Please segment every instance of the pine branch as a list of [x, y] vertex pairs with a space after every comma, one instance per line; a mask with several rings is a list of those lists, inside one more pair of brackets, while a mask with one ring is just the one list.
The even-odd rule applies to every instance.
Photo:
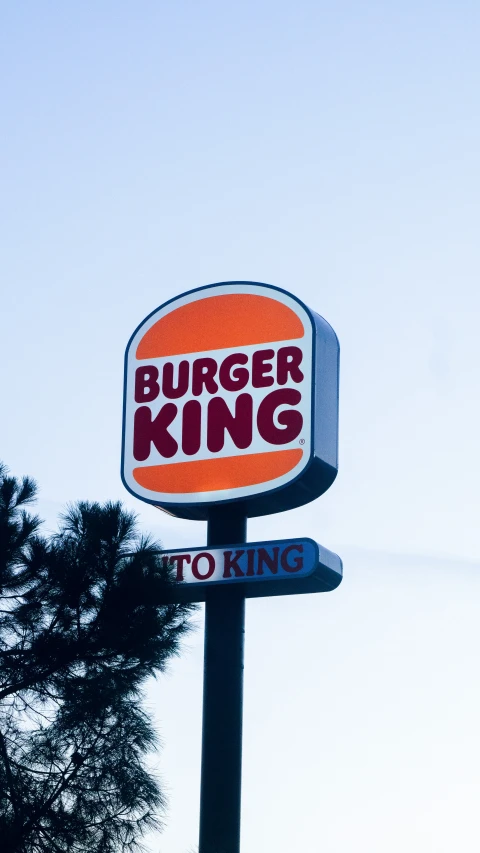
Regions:
[[22, 821], [20, 805], [16, 793], [12, 770], [5, 739], [3, 734], [0, 730], [0, 754], [2, 758], [5, 769], [5, 773], [10, 795], [10, 801], [14, 812], [15, 824], [17, 831], [20, 829]]
[[167, 604], [170, 582], [169, 572], [162, 566], [160, 545], [139, 537], [134, 516], [117, 504], [78, 503], [69, 508], [57, 534], [47, 539], [37, 536], [38, 520], [21, 508], [33, 498], [33, 484], [6, 476], [0, 465], [0, 591], [6, 591], [4, 610], [0, 612], [0, 699], [6, 700], [4, 716], [6, 727], [0, 747], [0, 769], [7, 795], [0, 802], [0, 835], [10, 853], [117, 853], [135, 850], [145, 829], [154, 824], [165, 805], [156, 778], [145, 769], [144, 756], [155, 744], [154, 731], [141, 708], [143, 680], [164, 668], [185, 633], [190, 606]]

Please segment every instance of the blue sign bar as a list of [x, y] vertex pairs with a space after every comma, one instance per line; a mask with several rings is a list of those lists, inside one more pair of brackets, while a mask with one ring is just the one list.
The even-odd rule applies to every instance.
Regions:
[[213, 595], [217, 597], [221, 589], [236, 586], [239, 594], [246, 597], [256, 597], [329, 591], [337, 587], [342, 579], [342, 561], [337, 555], [308, 538], [301, 538], [199, 548], [190, 548], [166, 552], [163, 556], [164, 565], [170, 566], [176, 581], [173, 598], [178, 601], [205, 601]]

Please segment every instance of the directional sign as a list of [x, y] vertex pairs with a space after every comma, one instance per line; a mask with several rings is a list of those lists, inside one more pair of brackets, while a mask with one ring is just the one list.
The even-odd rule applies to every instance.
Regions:
[[338, 383], [339, 344], [331, 325], [291, 294], [270, 285], [248, 282], [233, 282], [211, 285], [185, 293], [156, 309], [138, 326], [127, 346], [125, 364], [122, 475], [126, 488], [137, 497], [182, 518], [208, 519], [213, 506], [233, 501], [249, 517], [282, 511], [311, 501], [327, 490], [337, 475]]
[[177, 584], [174, 591], [175, 601], [204, 601], [228, 587], [231, 595], [233, 586], [237, 587], [238, 593], [246, 597], [255, 597], [329, 591], [337, 587], [342, 579], [342, 561], [337, 555], [308, 538], [248, 543], [223, 546], [167, 551], [163, 557], [164, 565], [172, 567]]

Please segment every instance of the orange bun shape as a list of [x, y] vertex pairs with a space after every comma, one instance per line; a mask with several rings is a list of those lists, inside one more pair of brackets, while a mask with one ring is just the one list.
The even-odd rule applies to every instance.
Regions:
[[266, 296], [250, 294], [224, 294], [203, 298], [176, 308], [156, 322], [144, 335], [137, 347], [136, 359], [155, 358], [280, 341], [300, 338], [304, 336], [303, 324], [297, 314], [283, 303]]

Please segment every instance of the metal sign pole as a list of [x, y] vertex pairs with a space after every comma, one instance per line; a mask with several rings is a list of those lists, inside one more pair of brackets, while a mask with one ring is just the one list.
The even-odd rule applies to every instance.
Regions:
[[[205, 612], [204, 678], [199, 853], [240, 853], [240, 841], [243, 689], [245, 598], [239, 584], [225, 596], [222, 589], [212, 590], [212, 597], [207, 600]], [[234, 542], [240, 544], [246, 542], [246, 516], [242, 514], [239, 505], [218, 506], [213, 510], [208, 523], [208, 547], [221, 546]]]

